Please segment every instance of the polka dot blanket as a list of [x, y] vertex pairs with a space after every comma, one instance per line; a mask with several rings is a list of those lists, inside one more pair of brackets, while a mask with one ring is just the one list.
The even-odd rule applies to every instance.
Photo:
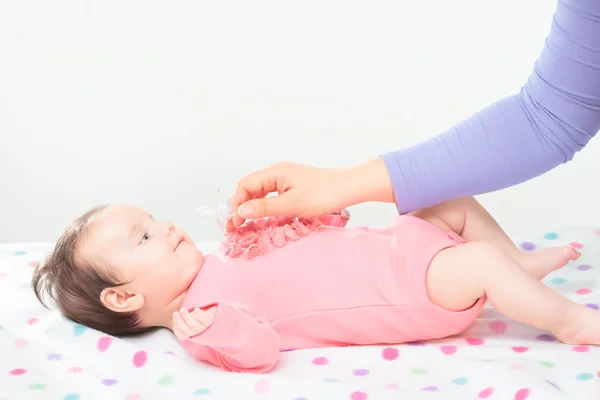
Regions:
[[[271, 374], [261, 375], [222, 372], [214, 367], [194, 361], [183, 350], [169, 331], [159, 330], [139, 337], [123, 339], [112, 337], [73, 323], [39, 305], [30, 287], [32, 269], [50, 249], [51, 245], [0, 245], [0, 400], [40, 399], [75, 400], [100, 399], [144, 400], [149, 399], [258, 399], [296, 400], [339, 399], [349, 400], [384, 399], [510, 399], [520, 400], [582, 399], [600, 399], [600, 378], [595, 375], [600, 368], [600, 347], [563, 345], [546, 333], [504, 318], [490, 306], [486, 306], [476, 323], [460, 336], [431, 342], [389, 346], [372, 346], [300, 350], [283, 353], [280, 363]], [[600, 306], [600, 231], [580, 228], [518, 237], [517, 243], [526, 250], [569, 243], [582, 251], [582, 258], [545, 278], [544, 283], [568, 297], [591, 308]], [[204, 251], [215, 251], [216, 243], [200, 245]]]

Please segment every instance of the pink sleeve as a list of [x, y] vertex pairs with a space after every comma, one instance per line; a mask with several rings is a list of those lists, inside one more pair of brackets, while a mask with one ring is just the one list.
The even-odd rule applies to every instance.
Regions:
[[217, 311], [212, 325], [200, 334], [180, 342], [193, 358], [200, 360], [207, 361], [228, 371], [262, 373], [270, 371], [276, 364], [279, 358], [279, 346], [280, 342], [278, 333], [265, 321], [252, 311], [242, 309], [238, 306], [220, 302], [217, 306]]

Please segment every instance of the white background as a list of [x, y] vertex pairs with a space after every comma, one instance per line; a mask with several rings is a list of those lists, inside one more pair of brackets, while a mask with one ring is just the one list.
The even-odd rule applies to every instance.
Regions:
[[[214, 202], [217, 187], [228, 190], [245, 174], [281, 159], [339, 168], [364, 161], [386, 151], [409, 146], [445, 130], [489, 104], [520, 89], [532, 69], [550, 27], [555, 1], [542, 0], [466, 1], [198, 1], [118, 0], [89, 1], [0, 1], [0, 242], [53, 241], [70, 220], [97, 203], [121, 201], [139, 204], [160, 218], [169, 218], [190, 232], [196, 241], [220, 238], [214, 221], [193, 219], [196, 207]], [[599, 225], [597, 178], [600, 171], [600, 142], [593, 141], [574, 161], [528, 183], [479, 198], [509, 232], [552, 229], [563, 225]], [[393, 205], [369, 204], [352, 208], [352, 224], [384, 225], [395, 212]]]

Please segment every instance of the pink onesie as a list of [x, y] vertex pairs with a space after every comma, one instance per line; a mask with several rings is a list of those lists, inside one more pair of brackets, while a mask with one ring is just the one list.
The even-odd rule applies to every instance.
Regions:
[[202, 333], [181, 342], [194, 358], [207, 361], [229, 371], [268, 372], [275, 366], [282, 350], [330, 346], [392, 344], [445, 337], [461, 333], [474, 322], [485, 302], [483, 297], [472, 308], [459, 312], [446, 311], [430, 302], [426, 293], [426, 273], [431, 260], [440, 250], [465, 243], [457, 234], [444, 232], [414, 216], [398, 216], [389, 228], [379, 229], [361, 227], [348, 229], [327, 226], [271, 252], [248, 260], [216, 254], [206, 254], [204, 265], [189, 289], [182, 307], [189, 310], [217, 305], [217, 310], [213, 324]]

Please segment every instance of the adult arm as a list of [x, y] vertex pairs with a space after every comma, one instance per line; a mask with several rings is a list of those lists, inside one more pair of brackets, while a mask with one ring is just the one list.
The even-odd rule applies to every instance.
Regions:
[[[257, 218], [276, 215], [318, 216], [367, 201], [395, 202], [399, 211], [405, 213], [455, 198], [490, 192], [521, 183], [544, 173], [572, 159], [600, 129], [600, 0], [558, 0], [550, 32], [532, 73], [520, 93], [502, 100], [484, 109], [440, 135], [410, 148], [388, 153], [358, 166], [341, 170], [324, 169], [290, 163], [280, 163], [248, 175], [239, 182], [232, 204], [239, 214], [227, 223], [226, 230], [231, 231], [242, 224], [245, 218]], [[267, 193], [278, 192], [279, 196], [265, 198]]]
[[600, 129], [600, 0], [559, 0], [550, 31], [545, 45], [532, 73], [520, 93], [502, 100], [484, 109], [445, 132], [425, 142], [406, 149], [381, 155], [391, 181], [398, 210], [403, 213], [426, 207], [454, 198], [485, 193], [515, 185], [536, 177], [573, 158]]

